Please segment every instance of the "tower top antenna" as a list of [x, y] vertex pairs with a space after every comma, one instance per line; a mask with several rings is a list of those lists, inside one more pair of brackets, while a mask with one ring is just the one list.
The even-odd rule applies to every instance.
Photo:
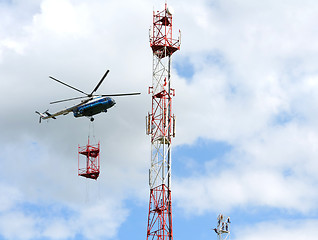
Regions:
[[213, 229], [216, 233], [218, 237], [218, 240], [229, 240], [230, 238], [230, 226], [231, 222], [230, 217], [224, 215], [220, 213], [217, 218], [217, 220], [218, 224], [216, 228]]

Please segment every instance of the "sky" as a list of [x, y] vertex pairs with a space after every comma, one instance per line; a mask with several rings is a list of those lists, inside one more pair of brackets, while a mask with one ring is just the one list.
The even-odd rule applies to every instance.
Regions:
[[[152, 23], [152, 11], [164, 9], [164, 0], [145, 1], [85, 0], [0, 0], [0, 145], [0, 240], [64, 240], [101, 239], [111, 240], [146, 239], [149, 197], [148, 172], [150, 165], [150, 139], [146, 134], [145, 117], [151, 109], [151, 99], [147, 89], [151, 85], [152, 53], [149, 44], [149, 29]], [[173, 111], [176, 116], [176, 136], [173, 140], [172, 159], [173, 239], [196, 240], [218, 239], [213, 229], [217, 224], [217, 216], [221, 213], [231, 218], [231, 240], [290, 240], [317, 239], [318, 231], [318, 57], [318, 2], [313, 0], [271, 0], [263, 1], [241, 0], [168, 0], [174, 10], [173, 21], [174, 37], [181, 30], [181, 49], [172, 55], [171, 83], [177, 94], [173, 100]], [[117, 104], [107, 112], [97, 115], [93, 124], [86, 118], [75, 118], [70, 114], [40, 123], [35, 111], [58, 111], [77, 103], [73, 102], [50, 105], [51, 101], [80, 96], [75, 91], [51, 80], [48, 76], [53, 76], [86, 92], [92, 91], [107, 69], [111, 70], [97, 93], [141, 92], [141, 96], [121, 97], [115, 98]], [[97, 181], [77, 176], [78, 146], [86, 145], [89, 135], [91, 141], [101, 143], [101, 173]]]

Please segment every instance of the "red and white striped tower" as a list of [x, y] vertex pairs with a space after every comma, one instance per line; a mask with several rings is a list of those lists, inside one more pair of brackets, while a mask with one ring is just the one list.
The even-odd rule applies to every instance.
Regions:
[[170, 68], [171, 70], [171, 57], [173, 53], [180, 49], [180, 30], [178, 40], [172, 38], [172, 14], [166, 3], [163, 11], [153, 12], [153, 25], [150, 31], [150, 43], [153, 53], [153, 62], [152, 85], [149, 89], [149, 92], [152, 96], [152, 112], [148, 113], [147, 122], [147, 134], [151, 136], [151, 166], [149, 172], [149, 177], [150, 195], [147, 234], [147, 240], [173, 240], [172, 224], [171, 193], [171, 140], [175, 133], [175, 118], [172, 112], [172, 98], [176, 92], [171, 87]]

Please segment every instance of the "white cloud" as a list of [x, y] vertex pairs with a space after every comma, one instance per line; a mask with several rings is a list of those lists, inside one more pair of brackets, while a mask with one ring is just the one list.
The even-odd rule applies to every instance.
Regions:
[[33, 239], [37, 237], [38, 236], [37, 232], [35, 228], [36, 221], [31, 217], [26, 216], [22, 213], [18, 212], [8, 212], [10, 213], [1, 214], [0, 219], [0, 229], [1, 235], [7, 239]]
[[86, 238], [91, 239], [102, 238], [100, 237], [112, 238], [116, 236], [118, 229], [120, 225], [126, 218], [128, 214], [127, 210], [121, 209], [121, 206], [118, 206], [118, 203], [112, 202], [107, 201], [105, 205], [104, 201], [94, 206], [83, 210], [80, 217], [79, 221], [75, 223], [77, 230], [81, 232]]
[[72, 223], [71, 227], [70, 225], [70, 221], [67, 221], [63, 219], [56, 219], [56, 220], [51, 222], [46, 228], [43, 232], [43, 236], [48, 238], [51, 239], [66, 239], [73, 238], [75, 234], [74, 224]]
[[86, 35], [90, 33], [90, 25], [88, 7], [86, 4], [82, 3], [76, 5], [67, 0], [62, 0], [54, 1], [50, 0], [46, 0], [41, 3], [41, 13], [34, 16], [33, 19], [33, 24], [46, 31], [52, 31], [53, 34], [57, 34], [57, 36], [70, 37]]
[[294, 240], [303, 239], [315, 239], [317, 235], [317, 219], [297, 220], [289, 220], [285, 219], [285, 220], [274, 221], [270, 222], [261, 222], [255, 225], [253, 224], [249, 225], [249, 226], [238, 229], [235, 239], [248, 240], [256, 239], [254, 240], [263, 240], [268, 239], [277, 240], [281, 240], [296, 239]]
[[[174, 194], [178, 205], [187, 211], [185, 212], [201, 214], [207, 211], [217, 211], [217, 209], [233, 210], [238, 206], [251, 206], [268, 207], [304, 213], [305, 214], [317, 210], [316, 203], [318, 196], [315, 190], [318, 184], [317, 171], [317, 152], [315, 149], [318, 140], [317, 136], [307, 129], [289, 123], [287, 126], [269, 128], [235, 146], [231, 152], [221, 159], [215, 159], [210, 162], [200, 165], [204, 169], [203, 174], [186, 177], [179, 177], [174, 180]], [[225, 161], [225, 165], [220, 162]]]
[[0, 192], [2, 193], [0, 197], [0, 213], [8, 210], [12, 209], [15, 205], [16, 204], [21, 201], [22, 197], [20, 192], [16, 189], [5, 184], [0, 183]]
[[[40, 237], [46, 237], [50, 239], [71, 239], [77, 235], [82, 236], [87, 239], [92, 239], [101, 238], [110, 239], [116, 236], [119, 226], [124, 222], [128, 215], [128, 211], [121, 203], [118, 198], [110, 196], [98, 199], [94, 193], [90, 190], [87, 194], [94, 194], [95, 198], [90, 195], [90, 199], [83, 204], [79, 202], [71, 204], [61, 204], [60, 199], [56, 202], [52, 200], [50, 201], [46, 200], [45, 203], [37, 198], [34, 202], [25, 200], [29, 198], [20, 194], [17, 200], [17, 190], [12, 187], [2, 186], [3, 192], [7, 198], [1, 201], [3, 205], [0, 214], [0, 235], [8, 239], [34, 239]], [[10, 200], [10, 203], [6, 202]]]
[[[191, 80], [176, 76], [174, 80], [176, 89], [175, 110], [178, 122], [176, 144], [194, 143], [200, 137], [225, 142], [232, 146], [232, 150], [224, 158], [208, 162], [214, 168], [208, 168], [201, 162], [203, 173], [200, 177], [196, 174], [174, 178], [174, 195], [178, 206], [189, 214], [203, 214], [207, 212], [217, 212], [221, 209], [232, 211], [238, 207], [251, 206], [279, 209], [306, 214], [316, 210], [317, 195], [315, 190], [317, 186], [317, 139], [317, 109], [316, 98], [318, 91], [315, 81], [317, 68], [312, 63], [316, 61], [316, 46], [305, 42], [316, 42], [318, 37], [311, 20], [316, 18], [312, 1], [275, 2], [223, 1], [203, 10], [209, 13], [204, 15], [209, 18], [210, 30], [194, 21], [190, 24], [182, 24], [183, 38], [189, 38], [182, 46], [179, 58], [188, 58], [194, 67], [194, 74]], [[218, 161], [225, 161], [225, 163], [218, 165]]]

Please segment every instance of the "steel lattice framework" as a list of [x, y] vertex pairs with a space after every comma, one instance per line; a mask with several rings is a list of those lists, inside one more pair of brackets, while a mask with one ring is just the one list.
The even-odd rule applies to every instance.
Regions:
[[151, 166], [149, 172], [149, 177], [150, 195], [147, 234], [147, 240], [173, 240], [172, 221], [171, 198], [171, 140], [175, 133], [175, 117], [172, 113], [172, 99], [176, 92], [171, 87], [170, 69], [171, 63], [171, 57], [174, 52], [180, 49], [180, 36], [178, 40], [172, 38], [172, 15], [165, 3], [165, 9], [162, 11], [153, 12], [153, 25], [150, 31], [150, 43], [153, 53], [153, 64], [152, 85], [149, 89], [149, 93], [152, 97], [152, 112], [148, 113], [147, 122], [147, 134], [151, 136]]
[[219, 214], [218, 219], [217, 217], [218, 223], [217, 228], [214, 228], [214, 230], [216, 233], [218, 237], [218, 240], [229, 240], [230, 238], [230, 223], [231, 225], [230, 217], [226, 217], [222, 214]]
[[[98, 177], [100, 172], [100, 142], [97, 143], [99, 144], [91, 145], [88, 137], [88, 143], [86, 146], [82, 147], [78, 146], [78, 175], [81, 176], [88, 178], [95, 179], [95, 181]], [[83, 165], [83, 161], [81, 161], [81, 157], [79, 156], [85, 156], [85, 162], [84, 160], [85, 165]]]

